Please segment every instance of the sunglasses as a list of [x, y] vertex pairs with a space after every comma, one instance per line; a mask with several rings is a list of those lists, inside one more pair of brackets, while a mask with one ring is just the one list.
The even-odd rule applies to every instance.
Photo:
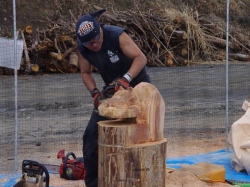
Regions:
[[99, 33], [96, 37], [87, 42], [85, 42], [81, 43], [85, 46], [89, 46], [97, 42], [98, 42], [99, 38], [100, 40], [100, 35]]

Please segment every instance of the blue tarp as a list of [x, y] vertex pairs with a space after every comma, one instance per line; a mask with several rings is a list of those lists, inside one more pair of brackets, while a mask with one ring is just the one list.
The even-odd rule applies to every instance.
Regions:
[[0, 175], [0, 186], [3, 187], [11, 187], [19, 181], [21, 174], [14, 175], [8, 174], [3, 174], [5, 175]]
[[216, 164], [224, 166], [226, 173], [226, 180], [231, 181], [250, 182], [250, 176], [245, 172], [237, 172], [232, 168], [231, 163], [234, 153], [234, 151], [232, 150], [227, 151], [223, 149], [215, 152], [212, 152], [204, 154], [200, 154], [188, 156], [173, 158], [168, 158], [166, 162], [167, 167], [170, 168], [176, 169], [180, 168], [184, 166], [190, 165], [202, 162], [206, 162], [214, 164]]

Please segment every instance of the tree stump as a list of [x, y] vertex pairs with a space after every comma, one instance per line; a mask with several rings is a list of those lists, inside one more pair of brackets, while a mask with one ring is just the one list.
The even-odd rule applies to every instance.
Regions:
[[158, 90], [152, 85], [148, 83], [140, 83], [135, 88], [131, 88], [127, 90], [122, 89], [115, 93], [113, 97], [104, 101], [98, 108], [99, 114], [114, 119], [98, 122], [98, 145], [98, 187], [165, 187], [166, 157], [167, 141], [163, 136], [165, 108], [165, 104]]

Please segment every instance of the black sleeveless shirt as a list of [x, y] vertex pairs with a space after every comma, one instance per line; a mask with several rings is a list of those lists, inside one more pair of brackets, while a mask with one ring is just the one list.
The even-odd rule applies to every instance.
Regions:
[[[119, 37], [125, 29], [120, 27], [114, 26], [102, 26], [103, 34], [103, 41], [102, 48], [98, 52], [92, 51], [87, 48], [83, 45], [82, 45], [80, 41], [77, 41], [79, 51], [85, 59], [96, 68], [97, 68], [102, 77], [102, 78], [106, 86], [113, 82], [116, 78], [121, 77], [130, 69], [133, 59], [128, 58], [127, 56], [122, 53], [119, 42]], [[130, 85], [133, 87], [139, 83], [144, 79], [144, 76], [148, 76], [145, 67], [144, 67], [138, 75], [131, 81]]]

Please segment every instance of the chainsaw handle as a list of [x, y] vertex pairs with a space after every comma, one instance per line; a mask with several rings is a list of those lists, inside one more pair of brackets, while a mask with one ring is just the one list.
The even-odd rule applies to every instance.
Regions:
[[45, 174], [44, 182], [46, 183], [46, 187], [49, 187], [49, 181], [50, 179], [49, 174], [47, 168], [43, 165], [39, 163], [38, 164], [41, 169], [42, 169]]
[[64, 161], [63, 170], [63, 178], [67, 179], [66, 178], [66, 173], [67, 163], [69, 156], [72, 156], [75, 160], [76, 158], [76, 157], [74, 153], [72, 152], [68, 152], [65, 157]]
[[103, 91], [104, 99], [110, 98], [114, 95], [115, 91], [115, 85], [108, 85], [103, 87]]
[[27, 173], [28, 175], [28, 173], [32, 175], [37, 174], [42, 175], [43, 172], [39, 169], [39, 163], [37, 161], [29, 160], [23, 160], [22, 165], [22, 173]]
[[23, 160], [22, 167], [22, 173], [33, 174], [31, 175], [36, 174], [43, 175], [43, 171], [45, 173], [45, 177], [43, 182], [46, 182], [46, 187], [49, 187], [49, 178], [50, 180], [49, 174], [47, 168], [43, 165], [37, 162], [38, 161], [28, 160]]

